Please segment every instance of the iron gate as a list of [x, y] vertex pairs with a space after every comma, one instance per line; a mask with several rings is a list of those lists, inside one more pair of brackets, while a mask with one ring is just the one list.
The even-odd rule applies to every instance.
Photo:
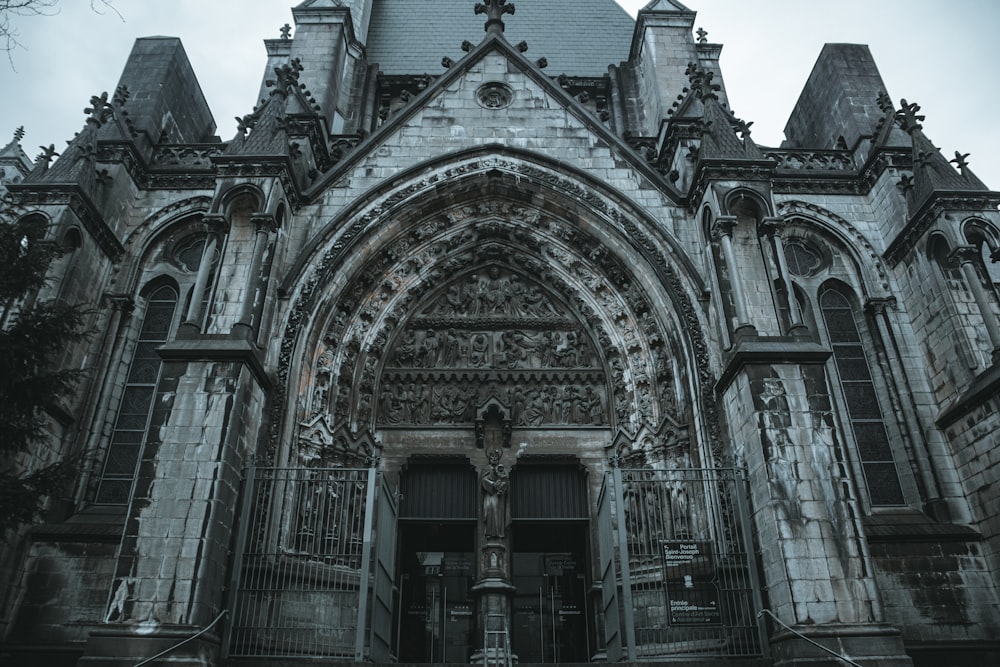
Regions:
[[[377, 519], [375, 532], [368, 530], [365, 535], [374, 535], [376, 547], [373, 553], [375, 558], [371, 599], [372, 608], [370, 616], [370, 659], [376, 663], [394, 662], [398, 653], [394, 635], [393, 612], [397, 602], [397, 590], [395, 586], [395, 572], [397, 536], [397, 505], [395, 496], [388, 487], [384, 478], [380, 476], [377, 486], [378, 497], [376, 504]], [[360, 616], [369, 618], [363, 609]]]
[[764, 634], [755, 613], [762, 608], [759, 583], [751, 554], [745, 483], [739, 471], [728, 469], [613, 469], [604, 481], [599, 508], [602, 577], [608, 660], [651, 660], [685, 656], [757, 656], [765, 653]]
[[[244, 531], [242, 557], [237, 560], [234, 575], [233, 621], [230, 630], [229, 655], [243, 657], [324, 657], [346, 660], [363, 660], [366, 646], [365, 622], [369, 593], [371, 547], [376, 489], [384, 491], [384, 485], [373, 469], [260, 468], [251, 473], [243, 522]], [[387, 521], [386, 540], [391, 541], [395, 521]], [[383, 505], [393, 502], [389, 493], [379, 493]], [[377, 595], [384, 598], [384, 587], [380, 586]], [[384, 559], [375, 555], [384, 568]]]

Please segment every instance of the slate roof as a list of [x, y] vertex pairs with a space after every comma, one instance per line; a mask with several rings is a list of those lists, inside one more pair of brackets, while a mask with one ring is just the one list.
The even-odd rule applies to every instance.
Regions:
[[[530, 47], [526, 54], [532, 61], [545, 57], [548, 61], [547, 74], [554, 76], [564, 73], [571, 76], [603, 76], [611, 64], [617, 65], [628, 58], [635, 21], [613, 0], [514, 0], [516, 14], [503, 16], [506, 27], [505, 37], [513, 45], [525, 39]], [[464, 55], [460, 47], [463, 39], [478, 45], [484, 35], [485, 15], [475, 15], [473, 0], [375, 0], [367, 41], [368, 62], [378, 63], [382, 72], [388, 75], [415, 74], [438, 74], [443, 71], [441, 60], [444, 55], [456, 61]]]

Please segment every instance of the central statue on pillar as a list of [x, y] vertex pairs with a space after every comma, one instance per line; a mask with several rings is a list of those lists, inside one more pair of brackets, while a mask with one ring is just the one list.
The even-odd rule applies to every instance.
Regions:
[[481, 484], [483, 492], [483, 505], [484, 537], [488, 540], [492, 538], [501, 539], [506, 537], [507, 517], [507, 497], [509, 486], [509, 475], [504, 465], [500, 463], [501, 450], [493, 448], [487, 454], [488, 466], [481, 475]]

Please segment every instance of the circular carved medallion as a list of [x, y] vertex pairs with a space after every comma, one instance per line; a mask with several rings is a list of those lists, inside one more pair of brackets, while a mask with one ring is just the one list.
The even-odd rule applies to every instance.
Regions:
[[504, 83], [498, 82], [486, 82], [477, 89], [476, 94], [477, 99], [480, 105], [486, 108], [493, 109], [502, 109], [508, 107], [512, 102], [514, 93], [512, 89]]

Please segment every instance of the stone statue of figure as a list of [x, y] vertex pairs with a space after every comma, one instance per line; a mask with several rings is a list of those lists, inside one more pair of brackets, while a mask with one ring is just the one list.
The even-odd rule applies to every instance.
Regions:
[[499, 449], [493, 448], [486, 454], [490, 466], [482, 473], [481, 480], [483, 497], [484, 537], [489, 538], [504, 538], [506, 526], [506, 499], [509, 482], [508, 474], [504, 465], [500, 463], [501, 453]]

